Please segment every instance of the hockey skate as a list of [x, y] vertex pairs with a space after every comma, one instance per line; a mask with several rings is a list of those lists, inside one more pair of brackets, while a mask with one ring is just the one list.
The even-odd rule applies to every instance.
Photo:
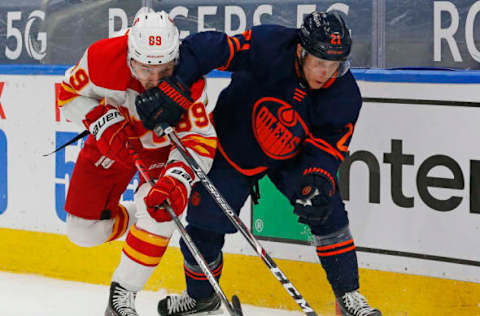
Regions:
[[169, 295], [160, 301], [158, 305], [158, 311], [160, 316], [171, 316], [194, 315], [209, 315], [218, 314], [222, 312], [220, 309], [221, 302], [217, 295], [213, 295], [212, 297], [206, 299], [196, 300], [190, 297], [186, 291], [179, 295]]
[[107, 308], [105, 312], [105, 316], [138, 316], [138, 315], [135, 309], [135, 300], [137, 292], [131, 291], [124, 288], [117, 282], [112, 282], [110, 288], [110, 294]]
[[341, 311], [342, 316], [382, 316], [380, 311], [369, 306], [365, 297], [356, 290], [351, 292], [346, 293], [341, 297], [337, 297], [337, 301]]

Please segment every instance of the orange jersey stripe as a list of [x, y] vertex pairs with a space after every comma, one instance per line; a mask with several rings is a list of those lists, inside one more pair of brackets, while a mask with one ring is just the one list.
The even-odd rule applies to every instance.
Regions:
[[304, 96], [307, 94], [307, 93], [297, 88], [296, 87], [295, 91], [300, 94]]
[[300, 95], [295, 93], [294, 95], [294, 99], [295, 97], [300, 99], [304, 99], [304, 97]]
[[238, 39], [239, 38], [233, 37], [232, 38], [234, 41], [237, 51], [240, 50], [240, 43]]
[[65, 92], [72, 94], [77, 94], [77, 91], [71, 86], [67, 83], [66, 82], [62, 82], [60, 85], [63, 90], [65, 90]]
[[227, 39], [230, 51], [230, 55], [227, 62], [224, 66], [217, 68], [219, 70], [223, 71], [227, 69], [230, 65], [231, 60], [232, 60], [235, 53], [234, 46], [232, 41], [230, 37], [227, 36]]
[[63, 100], [57, 99], [57, 103], [58, 107], [62, 107], [66, 104], [70, 102], [74, 99], [80, 96], [78, 95], [76, 95], [74, 96], [69, 99], [65, 99]]
[[203, 143], [208, 146], [216, 149], [218, 141], [216, 137], [206, 137], [199, 135], [188, 135], [184, 137], [183, 136], [182, 140], [194, 140], [198, 142]]
[[185, 146], [193, 150], [200, 155], [212, 158], [214, 157], [216, 150], [218, 141], [216, 137], [205, 137], [198, 135], [189, 135], [182, 138], [182, 141]]
[[349, 123], [345, 126], [349, 129], [348, 130], [346, 133], [336, 144], [338, 149], [344, 152], [347, 152], [348, 150], [348, 146], [345, 145], [348, 139], [353, 133], [354, 128], [352, 123]]
[[115, 217], [115, 221], [114, 225], [112, 229], [112, 233], [106, 242], [110, 241], [115, 240], [122, 236], [124, 234], [128, 227], [129, 217], [129, 215], [125, 207], [121, 205], [119, 205], [119, 210], [117, 216]]
[[246, 43], [242, 45], [240, 49], [240, 51], [246, 50], [250, 49], [250, 44], [248, 43]]
[[252, 30], [250, 29], [251, 30], [244, 31], [242, 34], [242, 35], [245, 39], [246, 41], [250, 41], [251, 39], [252, 34]]
[[264, 166], [260, 166], [252, 169], [244, 169], [240, 167], [227, 156], [219, 141], [218, 146], [218, 148], [220, 152], [231, 166], [235, 169], [242, 174], [249, 176], [252, 176], [260, 173], [263, 172], [268, 169], [268, 168]]
[[57, 103], [59, 107], [61, 107], [65, 104], [71, 101], [77, 97], [79, 96], [74, 89], [64, 82], [62, 82], [60, 86], [60, 90], [57, 99]]
[[339, 152], [331, 145], [327, 142], [319, 138], [314, 138], [311, 134], [310, 137], [305, 140], [305, 143], [308, 143], [330, 154], [341, 161], [345, 160], [344, 159], [343, 155]]

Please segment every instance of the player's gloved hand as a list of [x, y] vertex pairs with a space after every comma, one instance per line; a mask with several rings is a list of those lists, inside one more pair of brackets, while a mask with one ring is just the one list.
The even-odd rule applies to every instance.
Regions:
[[170, 221], [171, 217], [163, 205], [166, 201], [169, 204], [177, 216], [181, 215], [186, 208], [191, 190], [191, 185], [193, 181], [194, 175], [192, 170], [182, 162], [173, 162], [167, 166], [161, 176], [144, 199], [149, 214], [158, 222], [163, 222]]
[[333, 183], [327, 176], [317, 173], [310, 173], [303, 176], [299, 192], [296, 193], [292, 201], [294, 205], [294, 213], [299, 216], [298, 222], [309, 225], [316, 225], [323, 224], [331, 213], [333, 208], [332, 205], [332, 197], [335, 193], [335, 189]]
[[127, 150], [127, 143], [129, 138], [136, 138], [132, 128], [127, 124], [128, 122], [118, 109], [113, 106], [100, 104], [89, 112], [83, 122], [92, 135], [96, 138], [98, 147], [101, 153], [108, 158], [127, 166], [133, 162]]
[[145, 91], [139, 94], [136, 98], [135, 103], [137, 111], [145, 128], [152, 130], [158, 125], [162, 123], [166, 124], [169, 126], [176, 126], [178, 123], [182, 114], [189, 108], [193, 101], [190, 95], [190, 90], [177, 78], [168, 78], [161, 81], [158, 86]]

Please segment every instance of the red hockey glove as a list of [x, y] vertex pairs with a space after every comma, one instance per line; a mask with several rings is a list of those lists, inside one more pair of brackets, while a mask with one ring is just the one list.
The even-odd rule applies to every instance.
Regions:
[[144, 199], [149, 214], [158, 222], [164, 222], [172, 220], [169, 214], [164, 208], [163, 205], [167, 201], [177, 216], [181, 215], [186, 208], [191, 189], [191, 185], [193, 181], [194, 175], [192, 170], [182, 162], [175, 162], [169, 164], [164, 171], [161, 176]]
[[98, 148], [103, 155], [126, 166], [130, 165], [132, 161], [127, 149], [127, 144], [129, 136], [134, 137], [132, 129], [127, 125], [128, 121], [124, 117], [116, 108], [110, 105], [106, 105], [100, 104], [89, 112], [83, 122], [92, 135], [96, 138]]

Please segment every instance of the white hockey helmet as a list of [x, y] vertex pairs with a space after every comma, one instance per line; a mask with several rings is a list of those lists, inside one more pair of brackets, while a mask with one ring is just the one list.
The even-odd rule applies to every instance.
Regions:
[[152, 65], [164, 64], [176, 59], [179, 53], [179, 46], [180, 42], [178, 29], [174, 24], [172, 20], [165, 11], [155, 12], [148, 12], [138, 13], [128, 34], [128, 59], [132, 58], [140, 63]]

